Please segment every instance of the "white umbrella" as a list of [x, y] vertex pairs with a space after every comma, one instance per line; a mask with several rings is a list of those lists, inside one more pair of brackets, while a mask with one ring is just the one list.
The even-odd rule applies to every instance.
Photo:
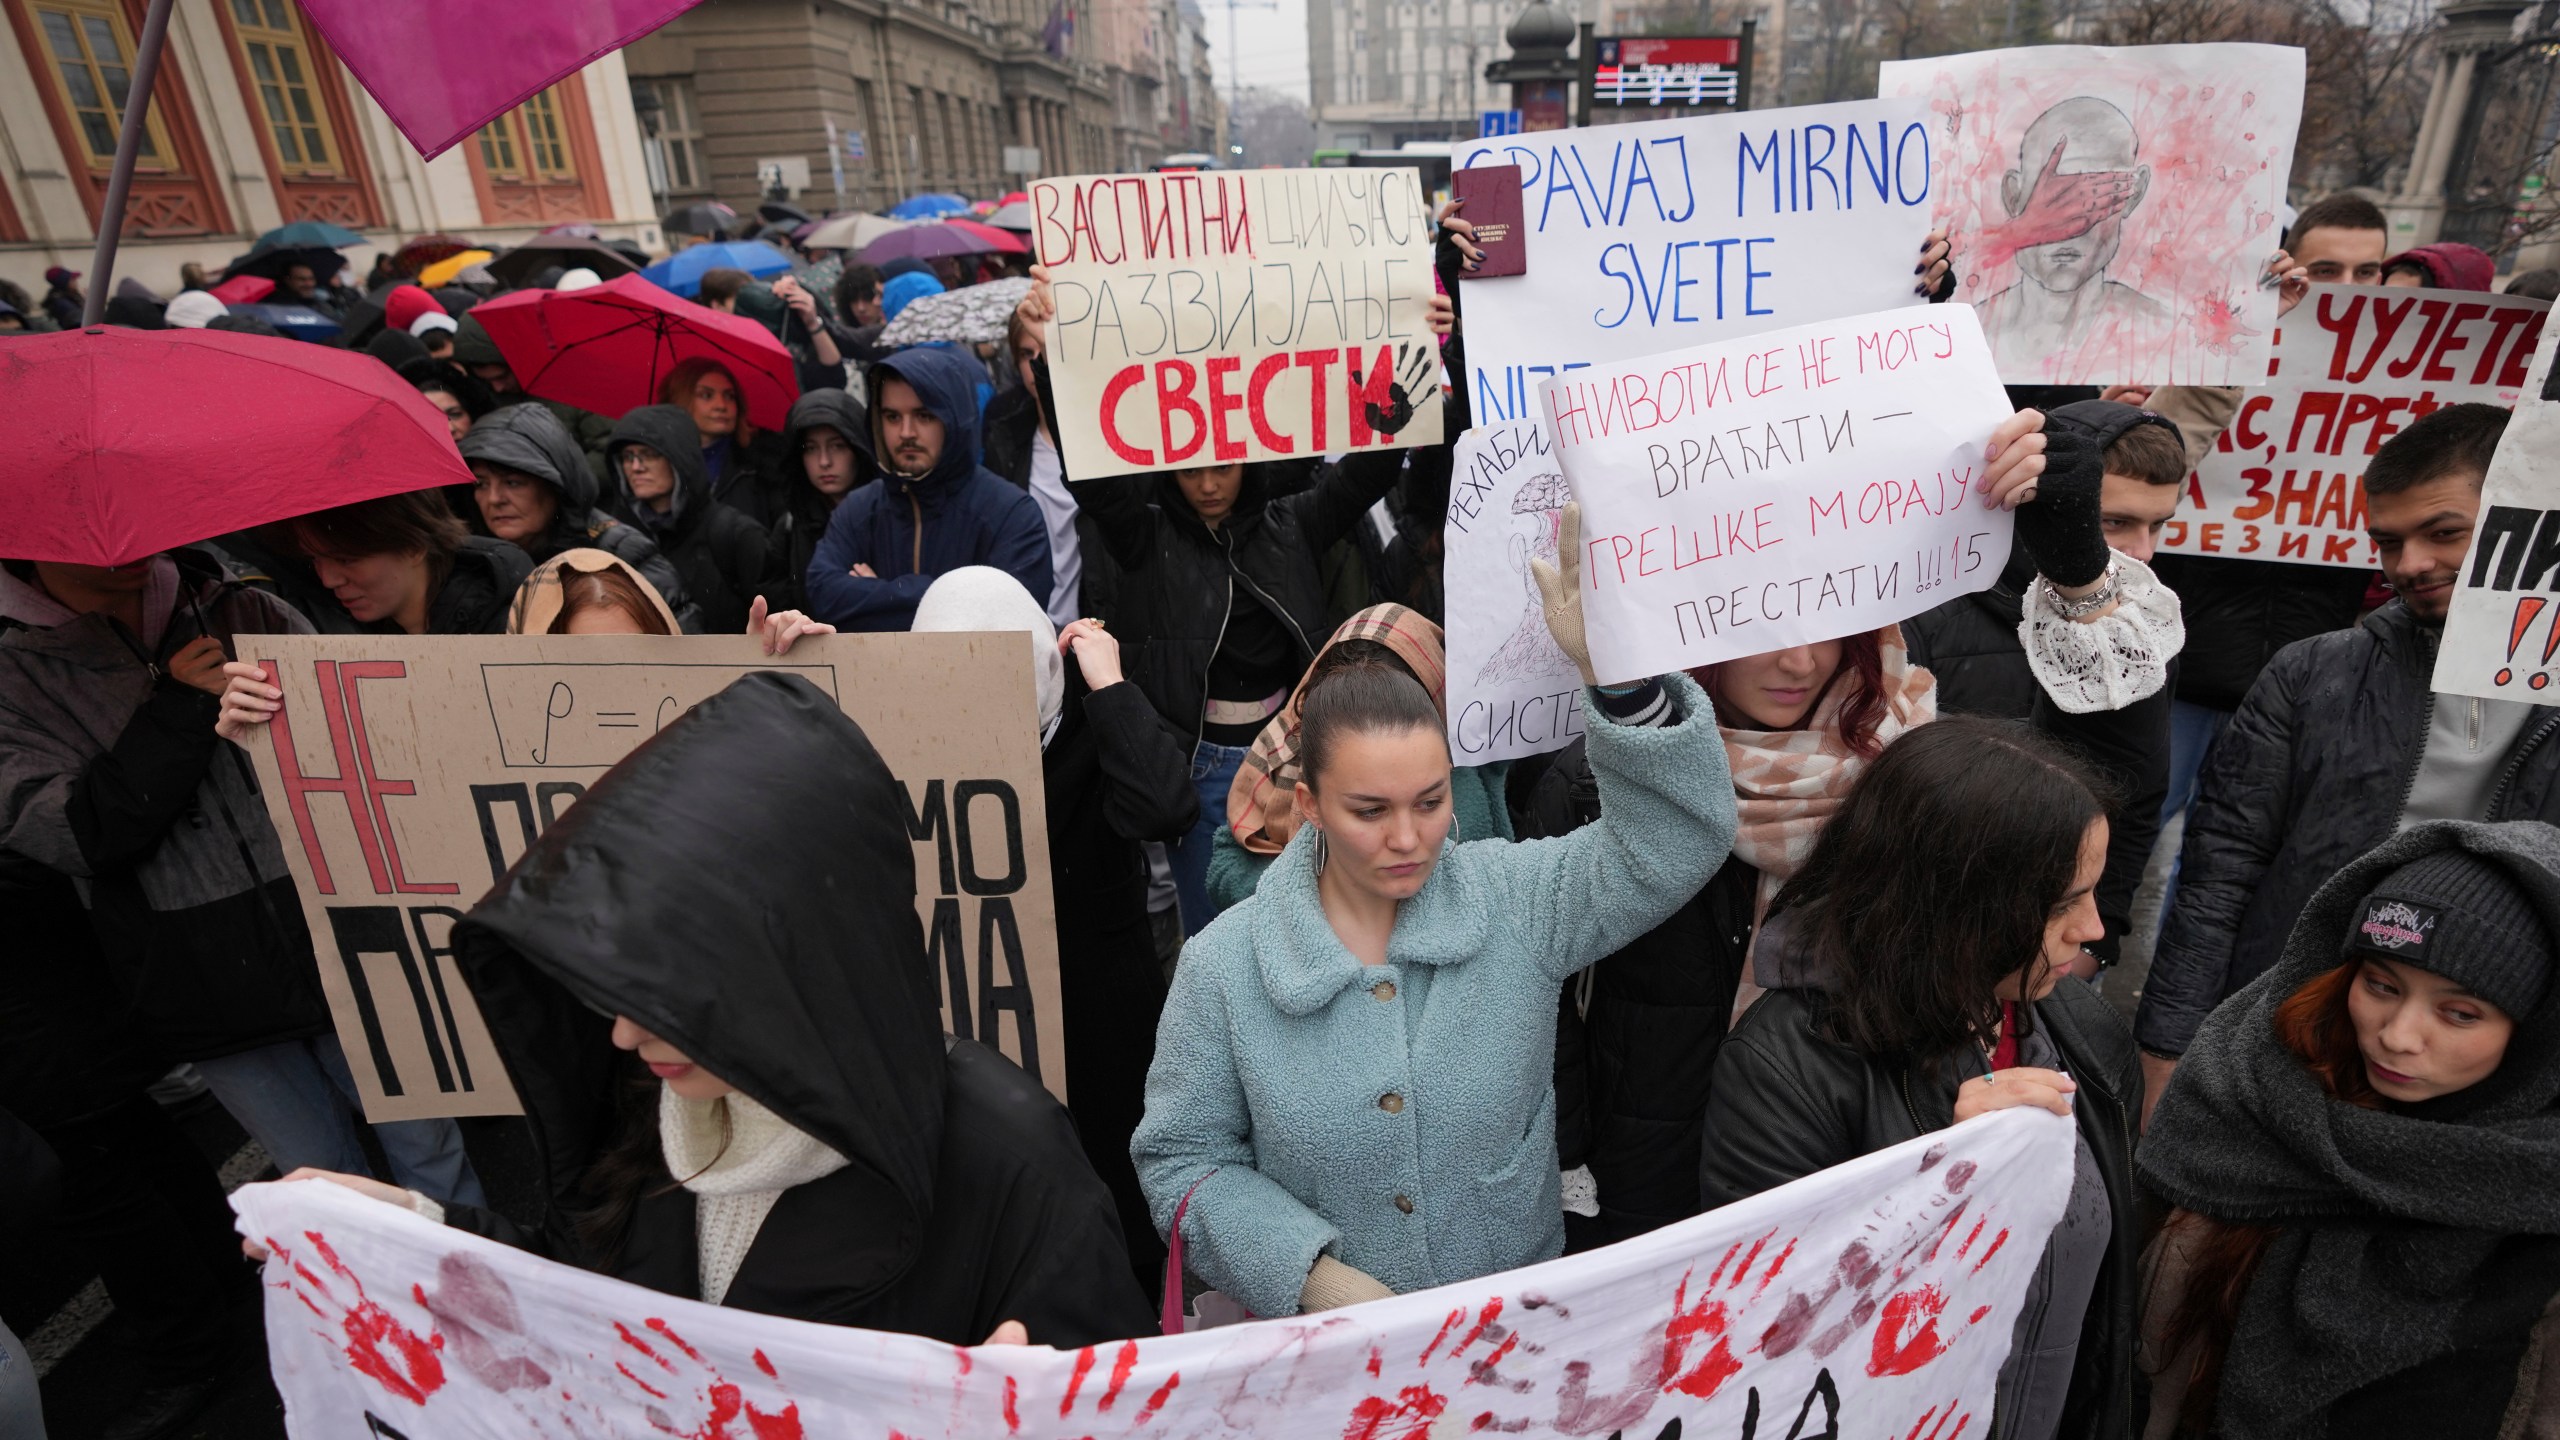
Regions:
[[852, 212], [832, 217], [822, 223], [801, 243], [806, 250], [826, 249], [858, 250], [884, 235], [905, 227], [908, 223], [864, 212]]
[[1033, 229], [1033, 220], [1031, 210], [1027, 202], [1017, 201], [1001, 207], [986, 217], [984, 223], [1000, 228], [1026, 233]]

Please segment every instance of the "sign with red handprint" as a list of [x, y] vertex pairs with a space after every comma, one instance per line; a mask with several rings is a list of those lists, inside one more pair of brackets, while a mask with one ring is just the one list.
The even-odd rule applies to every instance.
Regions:
[[2074, 1127], [2040, 1110], [2012, 1109], [1964, 1123], [1612, 1248], [1344, 1310], [1061, 1350], [1038, 1344], [960, 1349], [921, 1338], [819, 1325], [701, 1305], [539, 1259], [323, 1182], [252, 1185], [234, 1195], [243, 1233], [266, 1246], [271, 1365], [296, 1439], [679, 1436], [687, 1440], [801, 1440], [805, 1437], [1252, 1437], [1256, 1440], [1419, 1440], [1468, 1433], [1659, 1440], [1684, 1434], [1982, 1436], [2029, 1281], [2068, 1196]]

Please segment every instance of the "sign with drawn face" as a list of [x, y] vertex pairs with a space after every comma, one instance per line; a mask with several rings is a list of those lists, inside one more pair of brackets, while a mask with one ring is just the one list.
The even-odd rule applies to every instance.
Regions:
[[1444, 518], [1444, 584], [1446, 593], [1447, 725], [1452, 757], [1459, 765], [1481, 765], [1561, 749], [1582, 733], [1580, 670], [1552, 640], [1531, 566], [1536, 561], [1557, 565], [1562, 511], [1573, 495], [1543, 422], [1522, 419], [1480, 426], [1461, 435], [1454, 449], [1449, 507]]
[[2037, 1109], [2010, 1109], [1932, 1133], [1604, 1250], [1335, 1311], [1077, 1348], [952, 1345], [705, 1305], [534, 1257], [324, 1182], [252, 1184], [234, 1195], [242, 1232], [266, 1244], [266, 1327], [273, 1375], [295, 1440], [435, 1440], [458, 1436], [909, 1437], [914, 1440], [1083, 1435], [1094, 1440], [1416, 1440], [1473, 1434], [1676, 1440], [1680, 1437], [1980, 1437], [1990, 1433], [1997, 1375], [2072, 1177], [2072, 1123]]
[[752, 670], [785, 670], [811, 681], [857, 719], [906, 792], [908, 829], [916, 851], [917, 905], [950, 1032], [998, 1047], [1064, 1098], [1063, 1034], [1036, 708], [1017, 635], [901, 634], [804, 638], [779, 660], [745, 637], [504, 636], [500, 637], [242, 636], [240, 658], [264, 664], [285, 694], [284, 710], [249, 746], [272, 822], [292, 869], [340, 1039], [371, 1121], [521, 1112], [519, 1101], [451, 953], [451, 927], [601, 774], [680, 715]]
[[2014, 384], [2261, 384], [2275, 318], [2276, 291], [2261, 282], [2284, 227], [2280, 220], [2304, 98], [2304, 52], [2284, 45], [2209, 44], [2117, 48], [2046, 46], [1884, 63], [1878, 94], [1926, 100], [1938, 138], [1936, 216], [1950, 231], [1958, 298], [1976, 305], [2004, 380]]
[[[2525, 701], [2546, 705], [2560, 703], [2560, 362], [2560, 328], [2546, 327], [2525, 384], [2482, 484], [2467, 554], [2454, 574], [2432, 686], [2439, 693]], [[2386, 567], [2405, 575], [2430, 569], [2423, 556], [2408, 553], [2386, 556]], [[2412, 605], [2425, 615], [2425, 598], [2412, 596]]]

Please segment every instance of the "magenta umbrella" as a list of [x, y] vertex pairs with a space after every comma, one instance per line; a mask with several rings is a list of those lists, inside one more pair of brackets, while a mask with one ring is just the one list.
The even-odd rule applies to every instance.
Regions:
[[407, 383], [367, 354], [237, 332], [102, 327], [14, 338], [0, 348], [0, 387], [17, 413], [12, 464], [0, 468], [0, 557], [102, 566], [124, 565], [171, 547], [355, 501], [472, 481], [441, 414]]
[[970, 256], [993, 253], [1000, 248], [994, 242], [951, 225], [927, 223], [911, 225], [882, 236], [861, 249], [859, 256], [861, 263], [877, 265], [901, 258], [926, 259]]
[[779, 433], [798, 394], [795, 364], [778, 338], [753, 319], [715, 311], [678, 297], [636, 273], [576, 291], [526, 290], [499, 297], [472, 309], [528, 394], [616, 418], [639, 406], [657, 403], [660, 385], [677, 364], [694, 357], [718, 360], [735, 376], [751, 424]]

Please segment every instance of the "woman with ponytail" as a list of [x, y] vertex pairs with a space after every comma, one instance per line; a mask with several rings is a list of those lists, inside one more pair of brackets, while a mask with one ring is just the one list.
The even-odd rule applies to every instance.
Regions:
[[2560, 1323], [2546, 1318], [2560, 1294], [2560, 987], [2551, 984], [2560, 924], [2560, 833], [2541, 823], [2416, 825], [2339, 873], [2310, 901], [2277, 967], [2217, 1009], [2187, 1053], [2157, 1110], [2139, 1162], [2143, 1178], [2176, 1207], [2147, 1256], [2140, 1358], [2153, 1383], [2146, 1439], [2407, 1435], [2479, 1440], [2560, 1434]]
[[[1402, 667], [1375, 661], [1334, 667], [1304, 693], [1292, 803], [1299, 825], [1250, 898], [1218, 918], [1186, 947], [1162, 1021], [1133, 1155], [1159, 1229], [1188, 1245], [1189, 1269], [1260, 1317], [1287, 1315], [1451, 1283], [1555, 1257], [1564, 1245], [1553, 1132], [1553, 1005], [1558, 981], [1651, 927], [1723, 861], [1734, 831], [1733, 790], [1707, 697], [1684, 675], [1584, 692], [1591, 761], [1611, 807], [1601, 823], [1547, 844], [1459, 843], [1452, 833], [1452, 769], [1440, 714], [1426, 688]], [[1567, 508], [1558, 571], [1541, 563], [1537, 575], [1556, 642], [1592, 678], [1580, 607], [1578, 512]]]

